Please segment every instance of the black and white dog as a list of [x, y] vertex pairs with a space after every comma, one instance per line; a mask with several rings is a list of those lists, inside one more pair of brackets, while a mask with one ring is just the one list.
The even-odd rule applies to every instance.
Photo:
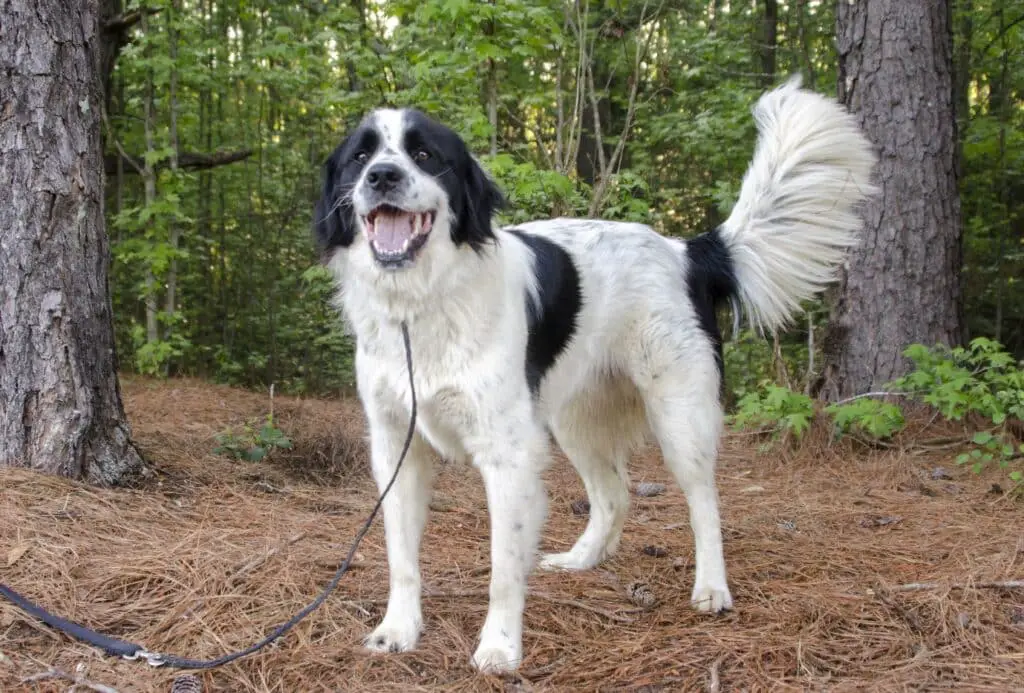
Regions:
[[369, 421], [373, 473], [380, 487], [388, 482], [403, 444], [411, 409], [400, 322], [408, 322], [419, 408], [417, 434], [396, 483], [383, 505], [391, 591], [385, 617], [365, 641], [372, 651], [397, 652], [415, 648], [422, 626], [419, 550], [430, 498], [434, 452], [449, 460], [469, 460], [482, 474], [490, 513], [491, 553], [490, 603], [473, 664], [491, 673], [516, 669], [522, 657], [522, 616], [547, 501], [541, 478], [553, 436], [583, 479], [591, 506], [588, 526], [570, 551], [542, 556], [543, 569], [590, 569], [618, 548], [629, 504], [627, 465], [633, 448], [652, 434], [688, 501], [695, 546], [694, 608], [715, 613], [732, 607], [724, 560], [714, 471], [723, 415], [719, 400], [722, 362], [715, 306], [735, 298], [758, 329], [778, 329], [832, 278], [860, 229], [855, 207], [869, 192], [874, 153], [849, 114], [839, 105], [792, 82], [762, 96], [754, 111], [760, 136], [736, 206], [722, 227], [687, 241], [665, 238], [644, 225], [594, 220], [553, 219], [507, 228], [492, 227], [492, 216], [503, 203], [502, 195], [455, 133], [416, 110], [376, 110], [333, 152], [326, 163], [323, 195], [316, 208], [316, 234], [338, 283], [338, 303], [355, 334], [358, 389]]

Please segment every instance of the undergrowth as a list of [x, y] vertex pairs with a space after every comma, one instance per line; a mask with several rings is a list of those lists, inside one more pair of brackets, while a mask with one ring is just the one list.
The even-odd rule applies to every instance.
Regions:
[[[933, 408], [938, 416], [979, 429], [964, 436], [965, 451], [957, 456], [956, 464], [969, 465], [976, 474], [993, 464], [1006, 471], [1017, 492], [1024, 490], [1024, 444], [1016, 439], [1009, 425], [1024, 422], [1024, 368], [994, 340], [977, 337], [966, 347], [910, 345], [903, 353], [915, 366], [908, 374], [886, 385], [883, 391], [867, 393], [824, 407], [823, 412], [829, 419], [836, 437], [850, 436], [870, 442], [890, 440], [903, 431], [906, 424], [902, 408], [894, 400], [921, 402]], [[773, 383], [764, 383], [762, 387], [741, 397], [730, 420], [735, 427], [761, 429], [775, 439], [786, 437], [797, 441], [808, 431], [818, 409], [810, 396]]]
[[229, 456], [237, 460], [253, 462], [261, 461], [276, 449], [292, 449], [293, 445], [291, 438], [275, 425], [273, 406], [274, 386], [270, 387], [270, 410], [261, 424], [258, 419], [251, 419], [245, 423], [240, 431], [229, 428], [215, 436], [216, 446], [213, 450], [213, 454]]

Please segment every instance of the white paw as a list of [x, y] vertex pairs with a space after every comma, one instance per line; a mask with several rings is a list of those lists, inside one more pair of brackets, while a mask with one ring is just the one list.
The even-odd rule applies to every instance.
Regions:
[[418, 622], [414, 621], [399, 623], [389, 623], [386, 619], [379, 626], [364, 639], [364, 646], [373, 652], [394, 653], [409, 651], [415, 648], [420, 634], [420, 626]]
[[571, 551], [566, 553], [548, 554], [542, 556], [538, 564], [539, 569], [550, 571], [581, 571], [590, 569], [596, 566], [599, 561], [599, 557], [590, 556], [580, 552]]
[[472, 665], [482, 673], [489, 674], [500, 674], [514, 671], [518, 668], [521, 658], [521, 651], [508, 642], [490, 644], [482, 641], [472, 658]]
[[733, 603], [728, 587], [724, 586], [718, 588], [707, 586], [702, 587], [695, 587], [691, 597], [691, 604], [697, 611], [705, 613], [719, 613], [723, 611], [732, 609]]

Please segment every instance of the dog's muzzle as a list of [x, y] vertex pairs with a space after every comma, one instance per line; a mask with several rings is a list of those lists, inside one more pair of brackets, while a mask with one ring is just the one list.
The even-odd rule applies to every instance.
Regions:
[[382, 204], [375, 208], [363, 219], [371, 249], [377, 262], [384, 267], [396, 269], [408, 266], [415, 258], [420, 249], [424, 246], [435, 221], [436, 215], [434, 211], [413, 212], [404, 210], [389, 204]]

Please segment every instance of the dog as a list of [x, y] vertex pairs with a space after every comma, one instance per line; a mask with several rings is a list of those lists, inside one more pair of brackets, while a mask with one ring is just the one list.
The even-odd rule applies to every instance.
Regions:
[[407, 433], [411, 404], [401, 323], [408, 324], [418, 405], [417, 427], [404, 464], [382, 506], [389, 568], [389, 598], [384, 618], [364, 641], [370, 651], [397, 652], [414, 649], [422, 632], [420, 544], [427, 515], [435, 456], [474, 464], [484, 482], [491, 527], [489, 608], [471, 664], [488, 673], [515, 671], [522, 658], [522, 616], [547, 505], [542, 479], [553, 437], [581, 477], [591, 505], [587, 527], [570, 551], [541, 556], [541, 569], [586, 571], [613, 553], [619, 544], [629, 505], [627, 464], [632, 450], [652, 436], [686, 497], [695, 545], [694, 609], [712, 613], [731, 609], [714, 473], [724, 414], [720, 401], [724, 365], [715, 308], [731, 300], [761, 332], [784, 327], [806, 301], [832, 281], [859, 232], [857, 205], [874, 191], [870, 182], [875, 156], [852, 116], [835, 101], [804, 89], [794, 80], [763, 95], [753, 109], [759, 136], [734, 209], [722, 226], [686, 241], [667, 237], [642, 224], [586, 219], [552, 219], [498, 229], [491, 221], [505, 199], [458, 134], [415, 109], [373, 111], [333, 152], [324, 165], [322, 195], [315, 208], [315, 235], [336, 282], [338, 305], [354, 336], [356, 382], [368, 422], [373, 475], [381, 491], [391, 478]]

